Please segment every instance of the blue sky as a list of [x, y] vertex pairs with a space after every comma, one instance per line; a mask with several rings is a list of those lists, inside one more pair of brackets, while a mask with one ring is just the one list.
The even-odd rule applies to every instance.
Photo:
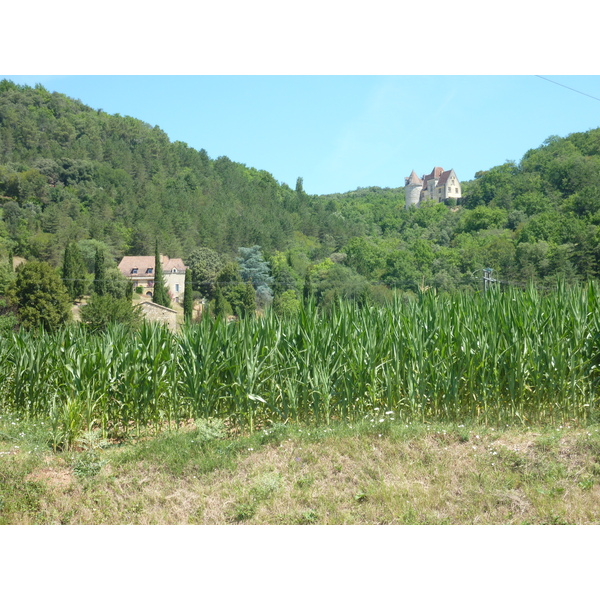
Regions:
[[305, 191], [316, 194], [344, 192], [367, 186], [400, 187], [413, 168], [420, 176], [435, 167], [454, 168], [461, 180], [471, 180], [477, 172], [511, 160], [519, 161], [528, 149], [540, 146], [550, 135], [566, 135], [600, 126], [600, 76], [544, 76], [556, 83], [532, 75], [456, 76], [447, 75], [381, 76], [226, 76], [131, 76], [127, 75], [107, 76], [8, 76], [10, 80], [31, 85], [39, 82], [49, 90], [62, 93], [110, 113], [132, 116], [164, 130], [172, 141], [180, 140], [197, 149], [204, 148], [212, 159], [222, 156], [271, 173], [277, 180], [294, 188], [297, 177], [303, 177]]

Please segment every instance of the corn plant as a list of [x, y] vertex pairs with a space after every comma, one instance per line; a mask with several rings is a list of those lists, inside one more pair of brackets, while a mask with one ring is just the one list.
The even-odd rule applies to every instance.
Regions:
[[398, 298], [383, 307], [363, 307], [340, 301], [325, 315], [309, 304], [297, 316], [280, 318], [269, 312], [261, 319], [245, 319], [230, 325], [221, 320], [190, 324], [174, 334], [159, 326], [148, 324], [133, 332], [116, 326], [93, 336], [74, 326], [54, 333], [9, 333], [0, 340], [0, 385], [2, 409], [31, 418], [52, 417], [58, 437], [68, 441], [97, 428], [103, 431], [169, 427], [186, 419], [225, 419], [242, 427], [286, 421], [329, 423], [332, 419], [358, 420], [375, 411], [393, 411], [400, 420], [471, 420], [484, 422], [585, 421], [597, 415], [597, 386], [600, 363], [600, 320], [598, 284], [593, 282], [581, 287], [558, 286], [552, 293], [541, 294], [532, 287], [525, 290], [490, 290], [483, 294], [436, 295], [427, 292], [410, 301]]

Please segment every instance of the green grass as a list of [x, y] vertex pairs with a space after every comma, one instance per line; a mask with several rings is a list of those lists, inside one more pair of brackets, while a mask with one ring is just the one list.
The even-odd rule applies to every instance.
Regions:
[[596, 524], [600, 522], [600, 434], [597, 426], [512, 427], [439, 423], [409, 424], [390, 420], [386, 428], [375, 426], [369, 418], [359, 425], [335, 424], [316, 426], [283, 425], [246, 435], [222, 428], [220, 423], [199, 421], [177, 431], [131, 433], [126, 439], [108, 444], [94, 434], [78, 441], [78, 450], [53, 451], [48, 425], [11, 421], [0, 424], [0, 524], [296, 524]]

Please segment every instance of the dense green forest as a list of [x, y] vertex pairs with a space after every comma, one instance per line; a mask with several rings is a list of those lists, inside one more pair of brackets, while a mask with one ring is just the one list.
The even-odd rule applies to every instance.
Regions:
[[[152, 255], [158, 242], [161, 253], [181, 257], [193, 267], [195, 290], [214, 297], [217, 281], [251, 280], [256, 290], [264, 289], [263, 300], [298, 302], [304, 292], [325, 305], [340, 296], [373, 303], [389, 297], [393, 288], [408, 293], [431, 287], [441, 292], [481, 288], [482, 268], [492, 268], [495, 280], [519, 287], [532, 280], [540, 287], [553, 287], [560, 278], [570, 283], [600, 276], [600, 129], [547, 139], [543, 145], [526, 153], [518, 164], [510, 162], [477, 173], [473, 181], [463, 182], [463, 198], [459, 207], [433, 203], [405, 210], [403, 186], [396, 189], [372, 187], [323, 197], [306, 194], [299, 176], [294, 189], [275, 180], [271, 174], [236, 163], [224, 156], [213, 159], [179, 141], [172, 142], [162, 130], [129, 116], [110, 115], [38, 85], [34, 88], [0, 81], [0, 296], [6, 288], [8, 256], [14, 255], [60, 267], [68, 244], [77, 243], [91, 280], [98, 248], [113, 266], [126, 254]], [[251, 279], [252, 267], [263, 271], [263, 280]]]

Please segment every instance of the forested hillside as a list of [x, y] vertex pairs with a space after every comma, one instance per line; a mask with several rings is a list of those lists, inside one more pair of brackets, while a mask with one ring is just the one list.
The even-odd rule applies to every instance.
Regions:
[[309, 203], [307, 197], [277, 183], [269, 173], [249, 168], [223, 157], [211, 161], [204, 150], [197, 151], [180, 142], [171, 143], [163, 131], [131, 117], [106, 114], [39, 86], [34, 89], [4, 81], [0, 85], [0, 186], [8, 235], [16, 244], [16, 252], [55, 261], [68, 239], [92, 238], [106, 242], [115, 256], [130, 253], [151, 254], [157, 238], [164, 253], [180, 256], [199, 246], [207, 246], [222, 252], [236, 250], [238, 246], [258, 244], [267, 250], [283, 249], [294, 230], [316, 236], [336, 228], [334, 215], [324, 216]]
[[[5, 80], [0, 83], [0, 264], [11, 254], [60, 266], [68, 243], [76, 241], [92, 273], [94, 251], [100, 247], [113, 265], [125, 254], [153, 254], [157, 242], [163, 255], [179, 256], [195, 266], [195, 288], [209, 294], [220, 270], [240, 256], [239, 249], [259, 246], [272, 276], [271, 286], [276, 298], [287, 292], [288, 299], [299, 299], [303, 291], [313, 291], [318, 301], [327, 302], [340, 295], [370, 302], [388, 297], [391, 289], [416, 292], [420, 288], [434, 287], [441, 292], [481, 287], [481, 268], [492, 268], [496, 279], [520, 286], [532, 279], [539, 285], [553, 285], [558, 277], [571, 282], [599, 276], [600, 174], [600, 129], [561, 138], [551, 137], [539, 148], [528, 152], [519, 163], [507, 163], [478, 173], [473, 181], [463, 183], [464, 198], [458, 207], [429, 203], [417, 209], [404, 210], [404, 190], [373, 187], [327, 196], [310, 196], [304, 192], [300, 176], [293, 189], [276, 181], [271, 174], [232, 161], [225, 156], [214, 159], [178, 141], [171, 142], [165, 133], [130, 116], [110, 115], [40, 86], [21, 86]], [[398, 173], [399, 186], [403, 183], [403, 173]]]
[[524, 285], [530, 281], [544, 287], [553, 286], [557, 279], [573, 282], [599, 276], [600, 240], [600, 128], [583, 133], [576, 133], [564, 138], [551, 136], [539, 148], [528, 151], [519, 163], [509, 162], [478, 173], [473, 181], [464, 182], [461, 206], [456, 208], [429, 202], [417, 209], [392, 211], [379, 190], [360, 190], [347, 194], [326, 197], [344, 214], [363, 225], [368, 235], [351, 239], [345, 246], [346, 264], [367, 277], [380, 279], [389, 286], [415, 290], [419, 285], [449, 291], [467, 285], [475, 273], [481, 282], [481, 268], [494, 268], [494, 277], [510, 285]]

